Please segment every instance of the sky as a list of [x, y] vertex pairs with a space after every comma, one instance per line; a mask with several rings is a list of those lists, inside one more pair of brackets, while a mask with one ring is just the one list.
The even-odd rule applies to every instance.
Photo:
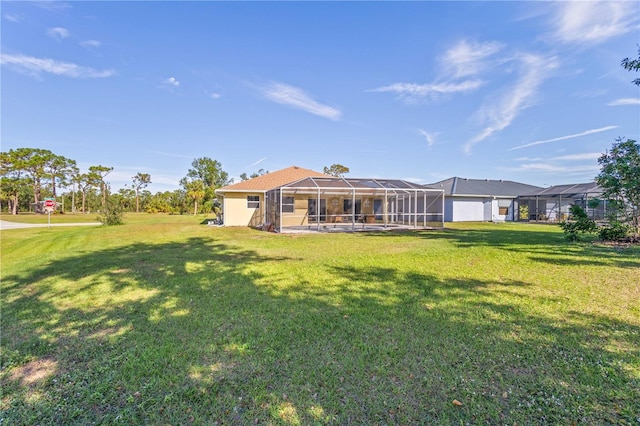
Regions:
[[197, 157], [216, 159], [237, 183], [242, 172], [274, 171], [294, 165], [322, 172], [324, 167], [340, 163], [350, 169], [348, 177], [403, 179], [427, 185], [450, 177], [511, 180], [541, 186], [593, 181], [599, 170], [597, 160], [619, 137], [640, 140], [640, 88], [630, 82], [640, 76], [621, 67], [622, 58], [637, 58], [640, 41], [640, 2], [506, 2], [160, 2], [140, 1], [118, 2], [0, 2], [1, 10], [1, 151], [24, 147], [46, 149], [76, 161], [82, 172], [95, 164], [114, 168], [106, 178], [114, 190], [130, 185], [137, 172], [151, 174], [150, 192], [175, 190]]

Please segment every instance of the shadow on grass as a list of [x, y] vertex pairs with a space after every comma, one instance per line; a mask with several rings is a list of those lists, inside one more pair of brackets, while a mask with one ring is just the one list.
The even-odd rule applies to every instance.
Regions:
[[[537, 306], [555, 306], [563, 300], [522, 294], [531, 284], [522, 281], [496, 282], [473, 279], [440, 279], [433, 275], [374, 265], [355, 267], [327, 264], [309, 276], [288, 273], [297, 259], [267, 256], [210, 238], [191, 238], [182, 243], [141, 244], [66, 257], [21, 275], [3, 277], [2, 348], [3, 421], [14, 424], [161, 423], [238, 424], [275, 422], [285, 424], [334, 423], [342, 424], [507, 423], [634, 423], [640, 397], [638, 374], [638, 325], [571, 311], [565, 319]], [[465, 405], [452, 405], [454, 398]]]
[[442, 239], [450, 241], [460, 248], [480, 247], [484, 246], [513, 252], [524, 253], [534, 262], [561, 265], [605, 266], [614, 266], [624, 268], [640, 268], [640, 246], [619, 247], [594, 244], [590, 241], [573, 243], [566, 240], [563, 233], [559, 232], [554, 225], [531, 225], [526, 228], [506, 226], [502, 224], [487, 224], [486, 229], [467, 229], [451, 228], [443, 230], [421, 231], [406, 231], [387, 233], [376, 232], [359, 234], [364, 237], [383, 236], [400, 236], [408, 238], [418, 237], [435, 240]]

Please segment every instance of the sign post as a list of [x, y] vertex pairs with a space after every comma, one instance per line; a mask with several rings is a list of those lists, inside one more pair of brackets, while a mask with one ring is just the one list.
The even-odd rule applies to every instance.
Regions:
[[50, 229], [51, 223], [51, 212], [55, 209], [56, 201], [55, 203], [55, 198], [45, 198], [44, 201], [44, 207], [48, 214], [48, 225]]

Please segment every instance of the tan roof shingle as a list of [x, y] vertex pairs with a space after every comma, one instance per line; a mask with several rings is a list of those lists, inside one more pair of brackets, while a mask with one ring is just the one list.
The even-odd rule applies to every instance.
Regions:
[[225, 193], [223, 192], [250, 191], [259, 191], [257, 192], [267, 191], [277, 187], [309, 177], [326, 177], [326, 174], [303, 168], [296, 166], [292, 166], [281, 170], [269, 173], [244, 181], [221, 188], [217, 189], [216, 192]]

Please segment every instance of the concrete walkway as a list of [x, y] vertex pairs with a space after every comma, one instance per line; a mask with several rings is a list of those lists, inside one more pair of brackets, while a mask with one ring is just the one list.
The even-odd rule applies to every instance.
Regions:
[[103, 225], [99, 222], [69, 223], [60, 223], [42, 224], [20, 223], [0, 220], [0, 230], [18, 229], [22, 228], [51, 227], [88, 226], [96, 226]]

